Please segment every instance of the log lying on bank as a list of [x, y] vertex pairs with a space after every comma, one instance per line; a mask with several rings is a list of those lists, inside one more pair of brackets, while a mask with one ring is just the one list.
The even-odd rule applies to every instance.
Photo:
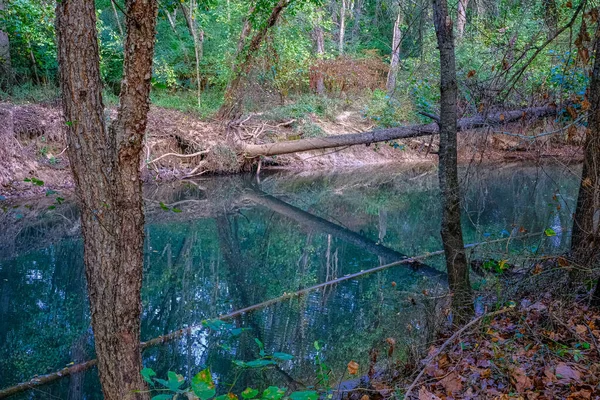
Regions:
[[[242, 144], [242, 153], [249, 158], [278, 155], [314, 150], [373, 143], [438, 134], [439, 128], [437, 123], [425, 124], [374, 130], [369, 132], [337, 135], [319, 138], [314, 138], [265, 144]], [[464, 118], [457, 121], [459, 131], [491, 126], [502, 125], [528, 119], [538, 119], [556, 115], [558, 108], [554, 105], [544, 107], [534, 107], [496, 113], [485, 116], [479, 116]]]

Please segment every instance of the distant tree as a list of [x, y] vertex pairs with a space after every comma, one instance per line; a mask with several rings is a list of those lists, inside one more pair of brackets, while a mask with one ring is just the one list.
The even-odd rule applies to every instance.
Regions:
[[[590, 104], [588, 118], [588, 129], [584, 146], [584, 158], [582, 174], [573, 225], [571, 247], [573, 257], [577, 263], [584, 267], [597, 267], [600, 256], [600, 224], [598, 216], [600, 212], [600, 56], [600, 40], [596, 40], [594, 46], [595, 59], [588, 91]], [[600, 306], [600, 280], [594, 292], [592, 302], [596, 306]]]
[[455, 315], [455, 319], [458, 323], [466, 321], [473, 313], [472, 294], [469, 277], [469, 273], [463, 239], [461, 223], [460, 194], [457, 166], [457, 102], [458, 90], [456, 72], [456, 64], [453, 31], [453, 23], [449, 15], [447, 0], [433, 0], [434, 22], [440, 56], [440, 115], [439, 182], [441, 191], [443, 212], [441, 233], [445, 255], [450, 290], [452, 297], [452, 307]]
[[95, 0], [62, 0], [56, 3], [58, 54], [63, 107], [69, 158], [79, 200], [84, 241], [84, 258], [99, 374], [105, 400], [139, 398], [149, 398], [146, 394], [132, 392], [146, 387], [139, 372], [142, 367], [140, 348], [140, 326], [144, 231], [144, 219], [140, 170], [141, 154], [149, 107], [149, 97], [155, 39], [157, 0], [126, 0], [126, 35], [124, 47], [124, 63], [117, 119], [108, 126], [103, 105]]
[[[12, 83], [12, 79], [13, 73], [11, 64], [10, 47], [10, 42], [7, 33], [0, 30], [0, 88], [6, 89], [10, 87]], [[0, 11], [4, 10], [4, 4], [3, 0], [0, 0]]]
[[386, 87], [388, 95], [390, 95], [394, 92], [396, 85], [396, 77], [398, 72], [400, 60], [401, 36], [401, 31], [400, 27], [402, 15], [401, 10], [399, 10], [393, 28], [392, 49], [389, 72], [387, 78]]
[[463, 36], [466, 24], [467, 18], [467, 8], [470, 0], [458, 0], [457, 9], [456, 27], [457, 35], [460, 39]]

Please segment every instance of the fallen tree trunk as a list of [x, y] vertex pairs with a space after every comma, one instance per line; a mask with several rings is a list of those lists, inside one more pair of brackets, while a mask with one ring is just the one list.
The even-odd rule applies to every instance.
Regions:
[[[437, 123], [425, 124], [374, 130], [362, 133], [337, 135], [319, 138], [314, 138], [265, 144], [243, 144], [241, 152], [248, 158], [279, 155], [313, 150], [383, 142], [393, 140], [439, 134], [439, 128]], [[461, 119], [457, 121], [459, 131], [495, 125], [501, 125], [531, 118], [536, 119], [556, 115], [558, 107], [552, 106], [535, 107], [497, 113], [486, 116], [478, 116]]]

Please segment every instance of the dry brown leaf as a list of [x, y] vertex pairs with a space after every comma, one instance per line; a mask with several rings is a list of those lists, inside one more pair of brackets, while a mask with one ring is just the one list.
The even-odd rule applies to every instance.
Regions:
[[455, 371], [449, 374], [439, 382], [444, 388], [446, 392], [450, 395], [462, 391], [463, 385], [460, 375]]
[[370, 400], [370, 397], [369, 396], [365, 394], [365, 395], [362, 396], [360, 400]]
[[569, 395], [568, 400], [584, 400], [591, 399], [592, 391], [587, 389], [581, 389], [581, 390], [574, 392]]
[[575, 328], [576, 333], [580, 335], [582, 335], [586, 333], [587, 331], [587, 329], [585, 325], [577, 325]]
[[450, 360], [447, 354], [445, 353], [439, 357], [438, 364], [438, 368], [443, 369], [444, 369], [450, 364]]
[[419, 389], [418, 398], [420, 400], [441, 400], [440, 397], [439, 397], [432, 393], [423, 386]]
[[512, 372], [512, 376], [516, 390], [520, 393], [524, 393], [527, 390], [533, 388], [533, 382], [527, 375], [523, 368], [515, 368]]
[[558, 383], [562, 384], [579, 383], [581, 382], [581, 373], [577, 370], [573, 368], [565, 363], [560, 363], [556, 366], [555, 373], [558, 379]]
[[356, 375], [358, 372], [359, 368], [359, 364], [353, 360], [349, 362], [347, 366], [348, 373], [351, 375]]

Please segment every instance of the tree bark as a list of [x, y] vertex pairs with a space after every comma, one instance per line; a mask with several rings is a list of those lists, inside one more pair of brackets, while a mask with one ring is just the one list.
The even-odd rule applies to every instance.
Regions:
[[392, 95], [395, 89], [396, 85], [396, 78], [398, 71], [400, 58], [401, 36], [400, 23], [401, 25], [401, 11], [399, 11], [393, 28], [392, 50], [390, 63], [390, 67], [387, 78], [386, 87], [388, 95]]
[[240, 117], [242, 113], [243, 99], [246, 79], [251, 69], [255, 54], [259, 49], [268, 32], [278, 21], [282, 12], [289, 4], [290, 0], [280, 0], [273, 9], [269, 18], [262, 28], [253, 36], [246, 50], [243, 49], [245, 40], [251, 29], [249, 19], [245, 22], [238, 47], [238, 62], [234, 69], [234, 77], [227, 87], [224, 97], [224, 102], [217, 114], [218, 118], [224, 120], [234, 120]]
[[457, 11], [457, 37], [462, 38], [465, 29], [467, 17], [467, 9], [469, 0], [458, 0]]
[[[318, 60], [322, 60], [325, 54], [324, 37], [323, 27], [320, 14], [313, 28], [313, 37], [315, 41], [315, 48]], [[324, 94], [325, 89], [323, 76], [322, 71], [318, 70], [316, 74], [316, 92], [321, 95]]]
[[[370, 132], [335, 135], [325, 137], [304, 139], [264, 144], [242, 144], [240, 151], [248, 157], [269, 156], [286, 154], [305, 151], [373, 143], [438, 134], [440, 130], [436, 123], [417, 125], [374, 130]], [[556, 115], [556, 107], [551, 106], [547, 107], [535, 107], [497, 113], [486, 116], [479, 116], [464, 118], [458, 121], [457, 127], [459, 131], [495, 125], [501, 125], [522, 120], [528, 117], [541, 118]]]
[[98, 367], [104, 398], [109, 400], [129, 398], [146, 399], [148, 394], [132, 392], [147, 387], [141, 377], [140, 328], [142, 270], [143, 262], [144, 220], [140, 171], [141, 155], [149, 105], [149, 96], [157, 10], [156, 0], [127, 0], [123, 74], [117, 118], [110, 127], [106, 127], [100, 75], [95, 6], [94, 0], [62, 0], [56, 5], [58, 55], [64, 114], [70, 163], [81, 208], [82, 229], [84, 240], [84, 258]]
[[472, 292], [469, 277], [469, 273], [462, 234], [459, 185], [457, 166], [457, 98], [458, 92], [454, 46], [453, 25], [448, 13], [447, 0], [433, 0], [434, 21], [440, 56], [440, 122], [439, 181], [442, 198], [442, 207], [443, 211], [441, 233], [445, 255], [450, 290], [452, 295], [452, 306], [455, 316], [455, 322], [460, 323], [467, 321], [473, 313]]
[[[591, 80], [588, 90], [590, 105], [588, 120], [588, 129], [584, 149], [584, 161], [572, 232], [571, 247], [573, 257], [578, 264], [585, 268], [592, 268], [598, 265], [600, 253], [600, 223], [599, 219], [600, 213], [600, 40], [598, 40], [599, 26], [594, 47], [595, 58]], [[592, 301], [595, 306], [600, 306], [600, 282], [596, 287]]]
[[[4, 32], [0, 30], [0, 88], [4, 89], [8, 89], [12, 86], [13, 78], [13, 72], [11, 63], [10, 50], [10, 41], [8, 35]], [[4, 10], [4, 4], [3, 0], [0, 0], [0, 10]]]
[[343, 55], [344, 51], [345, 33], [345, 28], [346, 6], [346, 0], [341, 0], [340, 15], [339, 31], [338, 44], [338, 51], [340, 56]]

